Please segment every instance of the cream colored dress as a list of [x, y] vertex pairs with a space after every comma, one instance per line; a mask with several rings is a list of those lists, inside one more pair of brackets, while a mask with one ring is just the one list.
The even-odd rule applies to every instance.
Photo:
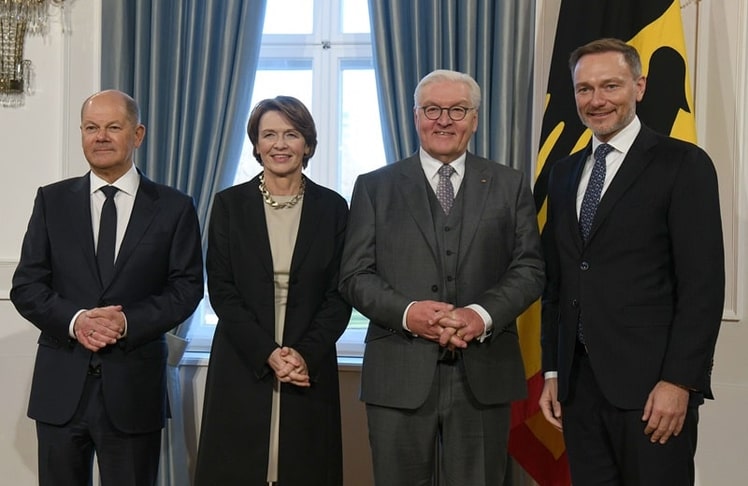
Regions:
[[[292, 257], [299, 226], [303, 201], [303, 197], [297, 204], [289, 208], [275, 209], [265, 203], [264, 206], [273, 264], [275, 291], [275, 339], [278, 344], [283, 345], [283, 341], [286, 307], [289, 284], [289, 277]], [[280, 414], [280, 383], [275, 379], [273, 391], [267, 480], [269, 483], [278, 481], [278, 465]], [[279, 196], [273, 195], [273, 199], [280, 203], [289, 201], [295, 196]]]

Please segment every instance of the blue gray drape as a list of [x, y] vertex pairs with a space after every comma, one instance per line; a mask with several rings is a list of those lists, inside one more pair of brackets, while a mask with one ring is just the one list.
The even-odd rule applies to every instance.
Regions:
[[416, 152], [419, 145], [413, 118], [413, 92], [419, 80], [434, 69], [450, 69], [470, 74], [478, 82], [482, 92], [478, 129], [469, 147], [472, 152], [532, 174], [533, 149], [531, 145], [532, 121], [532, 90], [535, 0], [498, 1], [494, 0], [369, 0], [370, 15], [382, 127], [388, 164]]
[[[193, 197], [202, 227], [206, 228], [214, 193], [231, 184], [242, 147], [262, 35], [266, 0], [190, 0], [172, 1], [150, 0], [102, 0], [102, 88], [116, 88], [131, 94], [139, 103], [146, 132], [144, 143], [136, 153], [136, 164], [150, 179], [179, 189]], [[172, 416], [163, 436], [160, 485], [190, 485], [178, 369], [188, 325], [184, 323], [169, 336], [168, 390]]]

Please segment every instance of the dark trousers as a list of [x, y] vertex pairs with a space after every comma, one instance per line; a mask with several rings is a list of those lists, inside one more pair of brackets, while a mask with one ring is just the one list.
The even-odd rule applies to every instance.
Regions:
[[510, 420], [510, 408], [508, 404], [492, 406], [480, 405], [474, 398], [468, 387], [462, 361], [438, 364], [430, 394], [425, 403], [415, 411], [366, 404], [370, 443], [372, 448], [375, 484], [379, 486], [433, 486], [438, 463], [439, 486], [499, 486], [503, 484], [507, 459], [506, 451]]
[[116, 429], [111, 423], [106, 413], [101, 390], [101, 378], [89, 375], [76, 413], [68, 424], [58, 426], [37, 422], [39, 481], [39, 486], [90, 486], [92, 482], [92, 464], [95, 451], [97, 457], [102, 486], [152, 486], [156, 482], [160, 452], [161, 430], [145, 434], [126, 434]]
[[683, 429], [679, 436], [671, 436], [666, 444], [650, 443], [650, 437], [644, 434], [646, 423], [641, 420], [643, 409], [631, 410], [618, 409], [608, 402], [600, 391], [588, 358], [580, 352], [575, 358], [571, 375], [569, 399], [563, 404], [563, 417], [564, 437], [574, 486], [685, 486], [694, 484], [694, 457], [697, 439], [698, 407], [694, 405], [688, 408]]

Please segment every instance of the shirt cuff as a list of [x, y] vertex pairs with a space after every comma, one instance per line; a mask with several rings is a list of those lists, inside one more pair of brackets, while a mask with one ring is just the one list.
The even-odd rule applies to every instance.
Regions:
[[69, 324], [69, 336], [74, 339], [77, 339], [74, 328], [75, 322], [78, 316], [82, 313], [86, 311], [88, 309], [82, 309], [77, 312], [74, 315], [71, 320]]
[[405, 310], [402, 317], [402, 328], [409, 333], [417, 338], [417, 334], [412, 333], [408, 327], [407, 324], [407, 314], [411, 306], [417, 302], [415, 301], [414, 301], [409, 304], [408, 305]]
[[482, 335], [476, 339], [482, 343], [488, 337], [492, 334], [493, 325], [491, 317], [489, 313], [481, 306], [477, 304], [471, 304], [464, 307], [470, 309], [471, 309], [477, 313], [481, 318], [483, 322], [484, 326], [484, 331]]
[[550, 379], [557, 378], [558, 376], [558, 372], [556, 371], [546, 371], [544, 374], [544, 379]]

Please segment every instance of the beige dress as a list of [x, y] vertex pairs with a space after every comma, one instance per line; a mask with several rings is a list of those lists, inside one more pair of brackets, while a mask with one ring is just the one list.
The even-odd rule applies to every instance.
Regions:
[[[300, 222], [301, 210], [303, 202], [303, 197], [297, 204], [289, 208], [275, 209], [265, 203], [264, 207], [273, 263], [275, 291], [275, 341], [283, 346], [283, 341], [286, 307], [289, 284], [289, 278], [292, 256]], [[278, 461], [280, 418], [280, 383], [275, 379], [273, 390], [268, 469], [267, 479], [269, 483], [278, 481]], [[295, 196], [279, 196], [273, 195], [273, 199], [280, 203], [289, 201]]]

